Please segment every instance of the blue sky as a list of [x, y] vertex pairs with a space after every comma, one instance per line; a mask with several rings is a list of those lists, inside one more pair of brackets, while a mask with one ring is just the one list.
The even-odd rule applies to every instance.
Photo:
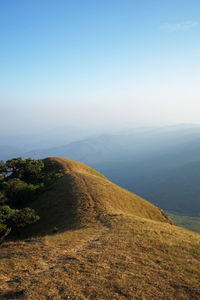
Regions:
[[79, 126], [122, 126], [126, 124], [177, 123], [198, 123], [200, 110], [199, 98], [200, 62], [200, 1], [172, 0], [165, 1], [155, 0], [136, 1], [124, 0], [103, 0], [99, 1], [89, 0], [62, 0], [17, 0], [1, 1], [0, 3], [0, 108], [2, 115], [0, 122], [1, 132], [10, 134], [15, 132], [22, 133], [28, 131], [35, 131], [66, 124], [75, 124]]

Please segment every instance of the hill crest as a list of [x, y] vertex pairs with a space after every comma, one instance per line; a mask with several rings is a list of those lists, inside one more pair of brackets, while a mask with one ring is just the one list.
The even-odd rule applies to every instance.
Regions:
[[83, 227], [90, 223], [100, 223], [103, 225], [110, 226], [110, 217], [114, 215], [130, 215], [173, 224], [169, 217], [161, 210], [152, 204], [138, 196], [122, 188], [111, 182], [104, 176], [88, 166], [78, 162], [63, 158], [52, 157], [44, 159], [45, 167], [51, 170], [62, 170], [64, 174], [62, 178], [55, 182], [51, 188], [40, 195], [38, 199], [31, 203], [31, 207], [35, 209], [40, 216], [40, 221], [34, 224], [30, 227], [34, 234], [44, 234], [51, 233], [55, 227], [60, 231], [75, 228]]

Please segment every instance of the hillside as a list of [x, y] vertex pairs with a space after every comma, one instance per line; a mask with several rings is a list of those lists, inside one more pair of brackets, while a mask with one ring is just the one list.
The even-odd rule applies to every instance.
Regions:
[[[43, 161], [49, 170], [63, 169], [66, 174], [31, 204], [41, 216], [40, 221], [31, 226], [26, 234], [32, 234], [33, 238], [26, 238], [19, 241], [5, 243], [0, 249], [0, 299], [7, 299], [139, 299], [200, 299], [200, 252], [200, 235], [196, 234], [173, 225], [169, 218], [158, 208], [139, 197], [117, 186], [109, 181], [101, 174], [83, 164], [60, 158], [49, 158]], [[58, 232], [52, 235], [52, 231], [56, 225]]]
[[44, 234], [51, 233], [54, 227], [56, 227], [60, 230], [63, 230], [71, 228], [77, 228], [88, 225], [90, 223], [96, 223], [109, 224], [109, 215], [115, 214], [119, 215], [124, 213], [154, 220], [165, 222], [171, 222], [169, 218], [159, 209], [153, 205], [138, 196], [127, 191], [112, 183], [101, 174], [97, 172], [93, 169], [81, 163], [61, 158], [49, 158], [44, 160], [46, 167], [48, 166], [50, 170], [63, 168], [65, 175], [52, 186], [50, 190], [39, 196], [40, 197], [31, 204], [30, 207], [34, 208], [40, 217], [40, 221], [36, 223], [29, 229], [35, 234]]

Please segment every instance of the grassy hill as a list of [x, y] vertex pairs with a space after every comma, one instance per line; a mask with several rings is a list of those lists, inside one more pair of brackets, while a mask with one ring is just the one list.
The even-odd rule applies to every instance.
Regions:
[[101, 222], [105, 223], [109, 223], [108, 219], [108, 215], [113, 214], [120, 214], [124, 213], [137, 216], [170, 223], [170, 219], [163, 213], [163, 211], [138, 196], [123, 189], [109, 181], [104, 176], [93, 169], [81, 163], [62, 158], [49, 158], [44, 160], [46, 166], [48, 165], [50, 169], [58, 169], [63, 168], [65, 175], [52, 186], [50, 190], [42, 194], [39, 198], [29, 205], [30, 207], [34, 208], [41, 218], [39, 222], [35, 223], [29, 230], [34, 234], [44, 234], [51, 233], [54, 227], [56, 227], [60, 230], [65, 230], [71, 228], [77, 228], [85, 226], [89, 223]]
[[[112, 183], [99, 173], [83, 164], [60, 158], [47, 158], [45, 163], [49, 170], [62, 168], [66, 174], [31, 204], [36, 209], [41, 217], [40, 221], [30, 226], [29, 233], [34, 237], [5, 243], [0, 250], [0, 299], [7, 299], [146, 299], [200, 299], [200, 235], [175, 226], [167, 216], [158, 208], [138, 196], [127, 191]], [[58, 232], [52, 235], [56, 225]]]

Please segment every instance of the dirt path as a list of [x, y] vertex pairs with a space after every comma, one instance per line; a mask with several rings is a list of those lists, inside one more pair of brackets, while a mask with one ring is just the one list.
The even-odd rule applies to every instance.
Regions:
[[96, 202], [95, 197], [88, 191], [90, 190], [88, 186], [87, 180], [83, 177], [82, 176], [82, 181], [84, 184], [87, 191], [88, 199], [89, 197], [89, 202], [95, 214], [95, 220], [101, 224], [103, 226], [108, 229], [111, 229], [112, 228], [110, 224], [104, 220], [103, 219], [100, 213], [99, 212], [97, 204], [96, 206]]

